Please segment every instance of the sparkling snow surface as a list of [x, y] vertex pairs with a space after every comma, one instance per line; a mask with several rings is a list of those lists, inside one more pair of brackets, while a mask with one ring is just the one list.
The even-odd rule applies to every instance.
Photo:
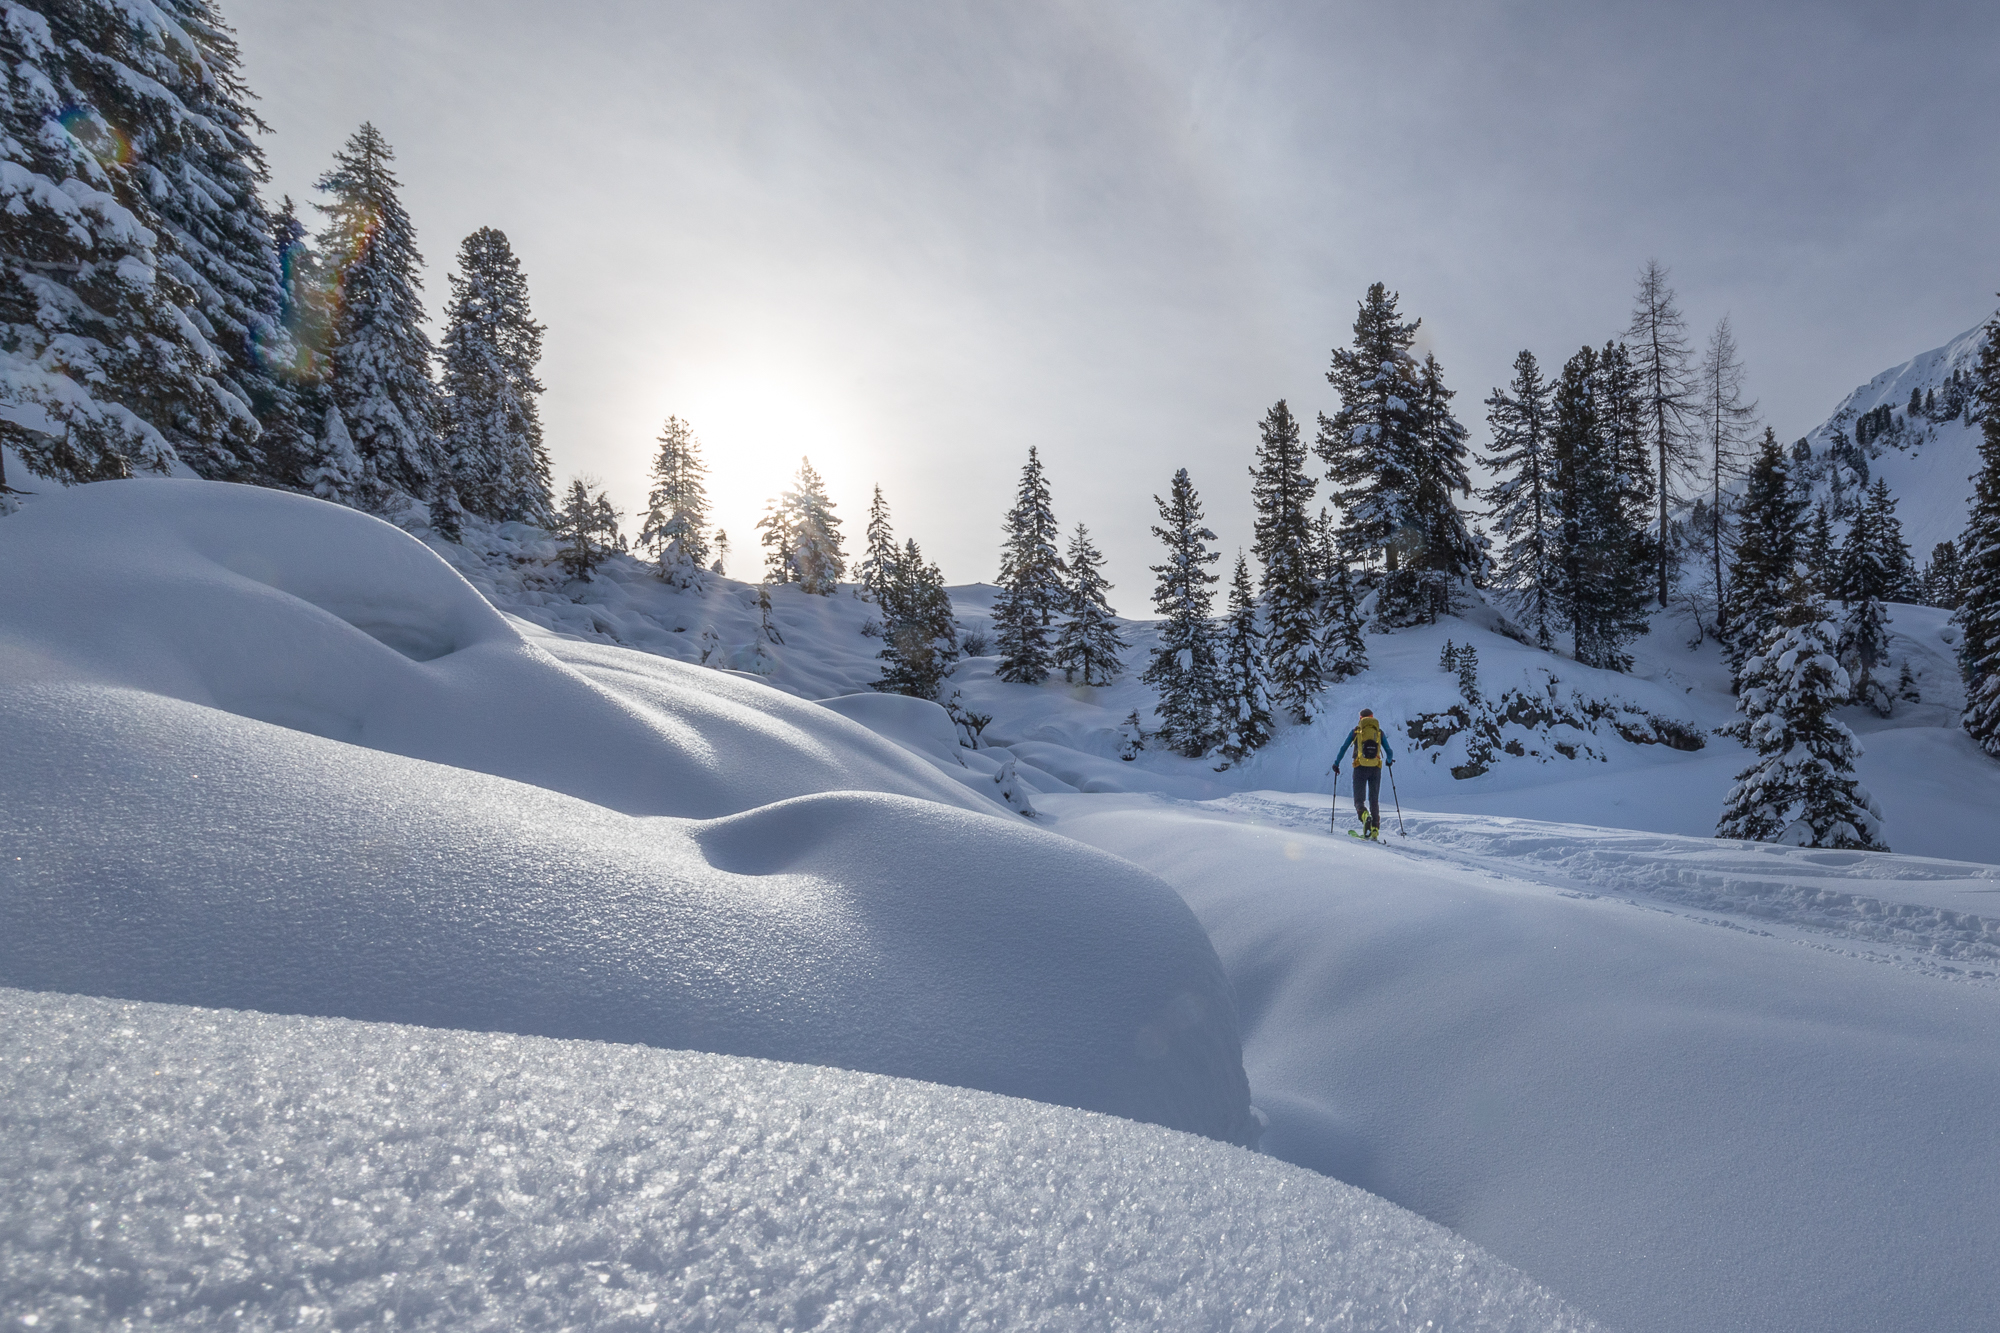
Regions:
[[1096, 1329], [1585, 1330], [1593, 1325], [1521, 1275], [1448, 1231], [1351, 1187], [1237, 1148], [1128, 1121], [951, 1088], [821, 1068], [632, 1047], [147, 1005], [0, 990], [0, 1321], [8, 1329], [375, 1327], [450, 1329]]
[[1206, 937], [1178, 895], [1133, 865], [1046, 833], [837, 714], [713, 671], [577, 644], [574, 670], [526, 642], [426, 548], [385, 523], [319, 502], [250, 488], [163, 481], [88, 485], [39, 502], [0, 526], [0, 879], [0, 984], [154, 1000], [644, 1043], [860, 1068], [1103, 1110], [1241, 1142], [1255, 1136], [1230, 990]]

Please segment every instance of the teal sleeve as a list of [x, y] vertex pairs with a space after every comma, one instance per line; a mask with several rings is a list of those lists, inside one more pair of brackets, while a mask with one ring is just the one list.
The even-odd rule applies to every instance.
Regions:
[[1393, 748], [1388, 741], [1386, 731], [1384, 731], [1382, 738], [1382, 745], [1388, 762], [1392, 765], [1395, 760], [1395, 754]]
[[1334, 767], [1339, 767], [1341, 762], [1355, 738], [1355, 731], [1351, 730], [1342, 744], [1334, 762]]

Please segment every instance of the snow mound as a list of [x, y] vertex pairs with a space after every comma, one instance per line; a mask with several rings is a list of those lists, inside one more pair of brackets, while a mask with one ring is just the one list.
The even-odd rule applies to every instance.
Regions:
[[0, 538], [0, 748], [0, 984], [163, 1001], [640, 1043], [859, 1068], [1082, 1106], [1240, 1142], [1254, 1136], [1231, 991], [1206, 937], [1176, 893], [1129, 863], [1038, 831], [865, 728], [751, 682], [597, 645], [562, 645], [571, 666], [527, 642], [419, 544], [381, 522], [313, 500], [208, 483], [113, 483], [78, 488], [8, 519]]
[[1066, 1328], [1584, 1330], [1592, 1324], [1527, 1278], [1444, 1229], [1359, 1190], [1247, 1152], [1147, 1126], [983, 1094], [867, 1075], [710, 1055], [0, 992], [0, 1317], [10, 1328], [97, 1329], [131, 1318], [151, 1327], [645, 1328], [858, 1329]]
[[144, 480], [64, 490], [11, 518], [0, 539], [10, 577], [0, 594], [0, 627], [61, 675], [183, 700], [344, 742], [516, 779], [627, 813], [712, 817], [819, 790], [876, 789], [992, 811], [863, 729], [735, 676], [542, 635], [531, 642], [420, 542], [366, 514], [290, 494], [215, 483]]

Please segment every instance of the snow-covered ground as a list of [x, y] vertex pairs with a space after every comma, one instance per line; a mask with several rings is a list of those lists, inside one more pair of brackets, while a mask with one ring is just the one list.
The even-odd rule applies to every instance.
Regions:
[[975, 1330], [1012, 1328], [1437, 1330], [1580, 1333], [1595, 1326], [1516, 1271], [1442, 1228], [1353, 1187], [1244, 1150], [1126, 1120], [930, 1084], [826, 1068], [632, 1047], [0, 991], [0, 1322], [9, 1329], [236, 1328]]
[[[52, 1327], [210, 1319], [487, 1325], [945, 1327], [1569, 1327], [1549, 1288], [1616, 1328], [1794, 1330], [2000, 1327], [2000, 1143], [1982, 1128], [2000, 1089], [2000, 771], [1957, 732], [1949, 625], [1931, 609], [1894, 607], [1895, 652], [1916, 686], [1888, 720], [1853, 711], [1892, 856], [1723, 844], [1707, 835], [1744, 750], [1711, 730], [1732, 716], [1725, 670], [1676, 611], [1659, 616], [1630, 676], [1593, 671], [1524, 644], [1492, 608], [1368, 641], [1373, 668], [1240, 767], [1124, 747], [1126, 715], [1153, 705], [1132, 671], [1106, 688], [1001, 683], [988, 656], [961, 663], [945, 692], [991, 721], [977, 750], [939, 705], [878, 695], [869, 602], [773, 588], [768, 629], [750, 584], [671, 589], [630, 558], [571, 583], [532, 529], [475, 526], [462, 548], [318, 502], [202, 482], [125, 482], [36, 497], [0, 527], [0, 986], [0, 1055], [0, 1310]], [[1406, 837], [1361, 844], [1325, 769], [1359, 706], [1388, 723]], [[1437, 663], [1447, 638], [1480, 654], [1477, 703]], [[990, 586], [951, 590], [964, 629], [989, 633]], [[1136, 668], [1155, 631], [1129, 624]]]

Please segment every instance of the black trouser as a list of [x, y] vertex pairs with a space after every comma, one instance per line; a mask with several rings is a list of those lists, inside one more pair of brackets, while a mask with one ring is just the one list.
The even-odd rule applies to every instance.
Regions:
[[1377, 827], [1380, 823], [1379, 796], [1383, 768], [1379, 765], [1362, 766], [1358, 765], [1352, 769], [1353, 781], [1353, 795], [1358, 819], [1365, 815]]

